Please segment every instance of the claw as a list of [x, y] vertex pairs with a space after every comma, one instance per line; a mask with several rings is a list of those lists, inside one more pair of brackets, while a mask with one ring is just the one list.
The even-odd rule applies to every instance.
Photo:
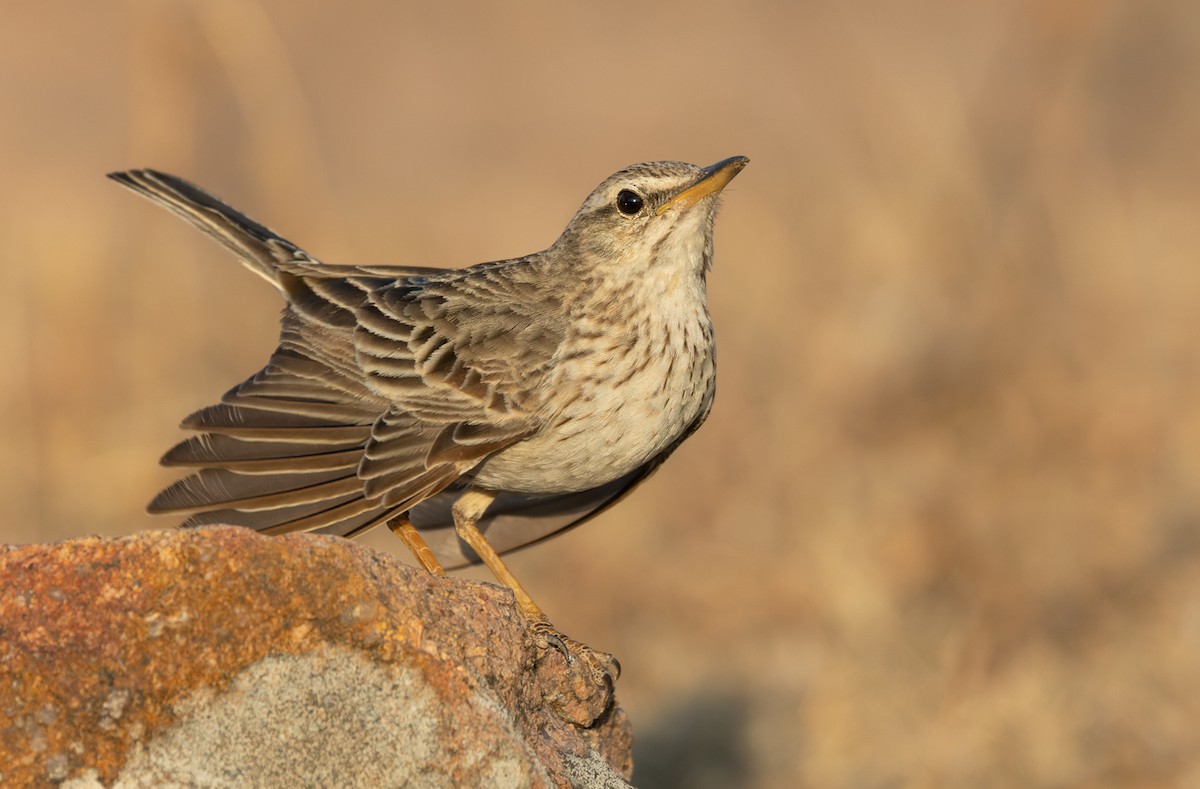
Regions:
[[[530, 629], [542, 657], [552, 649], [562, 654], [564, 659], [558, 670], [545, 663], [553, 671], [565, 671], [566, 685], [555, 682], [556, 689], [549, 698], [565, 719], [581, 726], [590, 726], [610, 709], [615, 702], [615, 682], [621, 671], [620, 663], [611, 655], [597, 651], [560, 633], [547, 621], [543, 619], [531, 623]], [[538, 664], [543, 661], [539, 655]]]
[[547, 621], [539, 621], [532, 625], [531, 630], [544, 644], [544, 648], [553, 648], [562, 654], [568, 666], [575, 666], [581, 659], [592, 666], [594, 674], [598, 674], [601, 666], [604, 675], [612, 680], [619, 678], [621, 671], [620, 663], [614, 656], [597, 651], [560, 633]]
[[575, 659], [567, 643], [568, 639], [558, 632], [547, 622], [538, 622], [533, 625], [532, 630], [538, 637], [546, 642], [546, 647], [552, 647], [562, 654], [567, 664], [571, 665]]

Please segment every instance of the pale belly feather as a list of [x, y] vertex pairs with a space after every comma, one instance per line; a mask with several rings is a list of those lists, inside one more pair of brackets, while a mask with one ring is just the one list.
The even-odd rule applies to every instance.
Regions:
[[474, 471], [475, 483], [484, 487], [533, 494], [575, 492], [597, 487], [637, 469], [671, 445], [690, 426], [711, 399], [714, 377], [711, 353], [705, 352], [698, 358], [684, 349], [709, 348], [711, 333], [698, 321], [668, 336], [677, 337], [677, 344], [641, 337], [620, 358], [605, 360], [605, 376], [590, 375], [597, 361], [589, 356], [576, 367], [566, 364], [556, 377], [560, 391], [578, 391], [578, 397], [564, 399], [566, 403], [542, 432], [490, 457]]

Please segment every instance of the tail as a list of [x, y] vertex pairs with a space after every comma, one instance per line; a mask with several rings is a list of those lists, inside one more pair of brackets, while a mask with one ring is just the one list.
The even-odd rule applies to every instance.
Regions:
[[[108, 174], [113, 180], [177, 214], [233, 252], [245, 265], [281, 291], [289, 303], [281, 344], [265, 369], [225, 395], [221, 404], [202, 409], [185, 420], [184, 426], [202, 433], [176, 446], [162, 460], [166, 466], [191, 466], [199, 470], [162, 491], [149, 506], [151, 512], [195, 512], [185, 526], [217, 522], [245, 525], [268, 532], [330, 527], [340, 533], [354, 532], [387, 512], [381, 501], [365, 499], [356, 471], [376, 418], [388, 409], [344, 366], [354, 325], [353, 305], [365, 298], [363, 289], [335, 279], [322, 280], [322, 294], [316, 293], [302, 278], [307, 268], [321, 265], [297, 246], [185, 180], [149, 168]], [[319, 330], [311, 329], [312, 322], [322, 323]]]
[[316, 262], [302, 249], [196, 186], [180, 178], [151, 169], [140, 169], [109, 173], [108, 177], [180, 216], [236, 254], [247, 267], [267, 280], [278, 289], [285, 291], [288, 270]]

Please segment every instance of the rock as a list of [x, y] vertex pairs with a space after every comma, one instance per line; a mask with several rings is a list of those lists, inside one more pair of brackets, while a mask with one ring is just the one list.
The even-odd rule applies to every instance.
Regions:
[[0, 547], [0, 784], [87, 786], [623, 786], [632, 769], [630, 727], [622, 710], [615, 706], [588, 728], [573, 725], [562, 717], [562, 699], [574, 685], [570, 669], [557, 651], [536, 654], [511, 593], [495, 585], [429, 575], [390, 556], [339, 538], [308, 534], [266, 538], [243, 529], [221, 527], [189, 531], [148, 532], [122, 539], [85, 538], [52, 545]]

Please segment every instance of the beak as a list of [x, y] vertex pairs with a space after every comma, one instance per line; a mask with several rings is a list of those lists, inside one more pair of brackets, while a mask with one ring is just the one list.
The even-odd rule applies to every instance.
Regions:
[[751, 161], [746, 156], [736, 156], [721, 161], [704, 169], [700, 178], [695, 184], [681, 192], [663, 205], [655, 212], [658, 216], [675, 207], [685, 210], [703, 199], [720, 191]]

